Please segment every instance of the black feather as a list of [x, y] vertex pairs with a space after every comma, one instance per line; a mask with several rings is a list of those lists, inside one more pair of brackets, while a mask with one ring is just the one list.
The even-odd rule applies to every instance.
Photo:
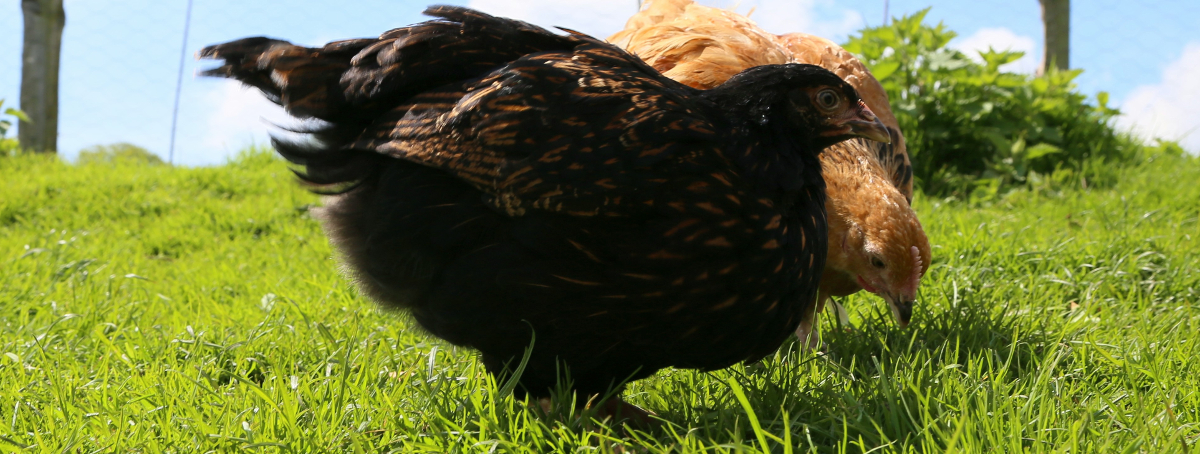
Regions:
[[559, 35], [535, 26], [458, 7], [434, 6], [425, 12], [438, 19], [386, 32], [378, 39], [346, 40], [311, 49], [264, 38], [252, 38], [205, 48], [199, 55], [224, 61], [204, 74], [232, 78], [258, 88], [296, 117], [320, 120], [305, 144], [275, 140], [276, 149], [288, 160], [306, 167], [299, 177], [331, 197], [319, 216], [363, 292], [382, 303], [410, 310], [423, 328], [453, 343], [478, 348], [488, 369], [496, 374], [520, 358], [536, 331], [537, 342], [520, 382], [522, 391], [544, 396], [554, 386], [562, 362], [570, 368], [576, 389], [588, 395], [668, 366], [715, 369], [769, 355], [794, 331], [805, 308], [813, 302], [825, 255], [824, 185], [816, 155], [831, 139], [821, 138], [826, 119], [803, 101], [805, 90], [827, 86], [842, 90], [853, 104], [858, 94], [833, 74], [812, 65], [778, 65], [752, 69], [705, 93], [671, 81], [623, 50], [580, 33]]

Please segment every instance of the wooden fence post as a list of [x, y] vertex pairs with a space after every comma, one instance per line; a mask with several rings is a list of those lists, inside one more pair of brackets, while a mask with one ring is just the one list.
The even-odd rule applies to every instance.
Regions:
[[39, 152], [57, 152], [58, 107], [60, 52], [65, 19], [63, 0], [21, 0], [24, 19], [24, 41], [22, 55], [22, 72], [20, 102], [20, 109], [25, 112], [31, 121], [20, 122], [18, 138], [21, 148]]
[[1059, 70], [1069, 69], [1070, 5], [1070, 0], [1038, 0], [1041, 5], [1044, 28], [1044, 43], [1043, 58], [1038, 70], [1038, 75], [1045, 74], [1051, 64]]

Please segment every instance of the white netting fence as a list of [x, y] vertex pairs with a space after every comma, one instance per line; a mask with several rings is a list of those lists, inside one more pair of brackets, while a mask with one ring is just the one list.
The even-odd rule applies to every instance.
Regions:
[[[66, 0], [67, 19], [61, 62], [59, 150], [68, 159], [87, 146], [129, 141], [167, 159], [171, 145], [171, 128], [177, 87], [181, 92], [174, 160], [182, 164], [213, 164], [254, 141], [263, 142], [270, 127], [260, 119], [285, 121], [285, 116], [262, 100], [226, 81], [195, 78], [193, 74], [204, 65], [191, 57], [201, 46], [246, 36], [267, 35], [306, 44], [318, 44], [339, 38], [367, 36], [422, 20], [420, 13], [429, 0], [357, 0], [351, 3], [296, 0], [194, 0], [186, 49], [183, 44], [187, 0]], [[1181, 139], [1193, 150], [1200, 149], [1200, 133], [1189, 134], [1200, 122], [1200, 40], [1200, 1], [1180, 0], [1136, 3], [1113, 0], [1075, 1], [1072, 12], [1072, 66], [1086, 69], [1078, 84], [1085, 94], [1110, 91], [1116, 104], [1133, 114], [1126, 122], [1170, 138]], [[739, 3], [704, 1], [715, 6], [731, 6], [744, 13], [754, 8], [753, 18], [771, 32], [808, 31], [841, 41], [856, 29], [883, 23], [885, 3], [891, 16], [910, 14], [932, 4], [929, 22], [942, 21], [961, 36], [953, 45], [969, 50], [993, 45], [1031, 51], [1027, 59], [1012, 66], [1013, 70], [1032, 71], [1040, 57], [1041, 23], [1037, 1], [1004, 2], [832, 0], [747, 0]], [[637, 0], [473, 0], [469, 4], [493, 13], [526, 19], [544, 25], [561, 25], [604, 36], [616, 31], [637, 8]], [[15, 107], [19, 99], [22, 22], [19, 1], [0, 4], [0, 98]], [[177, 86], [181, 50], [186, 54], [182, 84]]]

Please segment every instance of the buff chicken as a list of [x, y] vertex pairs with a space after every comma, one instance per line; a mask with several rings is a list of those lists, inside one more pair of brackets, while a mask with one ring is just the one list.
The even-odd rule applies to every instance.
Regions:
[[[527, 24], [457, 7], [439, 6], [426, 10], [435, 20], [386, 32], [377, 39], [352, 39], [312, 49], [269, 38], [248, 38], [202, 49], [200, 56], [221, 61], [205, 75], [231, 78], [257, 88], [297, 119], [317, 120], [310, 143], [275, 142], [282, 156], [302, 166], [301, 179], [328, 196], [318, 216], [362, 292], [385, 305], [408, 311], [423, 329], [453, 344], [477, 348], [489, 373], [508, 377], [529, 352], [516, 389], [519, 395], [545, 399], [567, 373], [578, 399], [586, 399], [668, 367], [712, 370], [770, 355], [794, 331], [814, 301], [826, 253], [824, 187], [817, 155], [828, 146], [856, 137], [888, 141], [888, 132], [849, 84], [819, 65], [759, 65], [709, 90], [696, 90], [665, 77], [636, 57], [601, 40], [577, 33], [561, 35]], [[638, 416], [639, 410], [616, 399], [607, 399], [599, 411]]]
[[883, 88], [860, 61], [830, 40], [801, 33], [774, 35], [759, 28], [752, 20], [730, 11], [698, 5], [691, 0], [651, 0], [627, 22], [626, 28], [607, 39], [612, 43], [637, 55], [666, 76], [697, 89], [715, 88], [734, 75], [757, 65], [800, 63], [820, 65], [848, 81], [888, 128], [891, 144], [857, 139], [833, 145], [819, 156], [826, 183], [829, 244], [827, 263], [821, 279], [818, 301], [805, 316], [796, 333], [806, 347], [819, 346], [819, 333], [815, 330], [816, 318], [831, 297], [849, 295], [864, 289], [882, 297], [887, 302], [896, 322], [903, 327], [909, 324], [917, 291], [930, 259], [930, 245], [912, 208], [912, 170], [903, 139]]

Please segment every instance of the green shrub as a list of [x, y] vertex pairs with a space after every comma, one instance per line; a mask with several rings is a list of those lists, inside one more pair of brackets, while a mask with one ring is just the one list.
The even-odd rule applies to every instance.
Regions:
[[[18, 151], [19, 147], [16, 139], [11, 139], [7, 137], [7, 133], [14, 124], [12, 120], [5, 118], [0, 118], [0, 157], [12, 155]], [[28, 122], [28, 117], [22, 112], [14, 108], [8, 108], [3, 110], [3, 114], [9, 116]], [[4, 100], [0, 98], [0, 108], [3, 108]]]
[[241, 149], [236, 155], [227, 158], [225, 165], [232, 168], [247, 169], [263, 169], [272, 168], [278, 165], [282, 160], [271, 146], [266, 145], [254, 144]]
[[161, 158], [146, 149], [136, 145], [122, 142], [109, 145], [98, 145], [87, 148], [79, 152], [78, 163], [82, 165], [102, 163], [113, 163], [119, 161], [140, 163], [150, 165], [161, 165], [166, 164]]
[[1019, 185], [1044, 183], [1048, 180], [1083, 185], [1109, 185], [1115, 182], [1103, 163], [1133, 160], [1143, 146], [1135, 139], [1114, 129], [1112, 121], [1119, 111], [1107, 106], [1108, 93], [1098, 93], [1095, 105], [1077, 91], [1073, 81], [1082, 71], [1051, 71], [1040, 77], [1000, 71], [1000, 66], [1021, 58], [1022, 52], [982, 52], [982, 64], [956, 50], [945, 47], [957, 35], [940, 24], [935, 27], [923, 23], [927, 9], [881, 27], [867, 28], [851, 38], [844, 48], [858, 55], [884, 86], [906, 138], [917, 184], [925, 193], [942, 196], [993, 196]]
[[17, 153], [19, 149], [19, 145], [16, 139], [6, 138], [0, 138], [0, 158], [13, 155]]

